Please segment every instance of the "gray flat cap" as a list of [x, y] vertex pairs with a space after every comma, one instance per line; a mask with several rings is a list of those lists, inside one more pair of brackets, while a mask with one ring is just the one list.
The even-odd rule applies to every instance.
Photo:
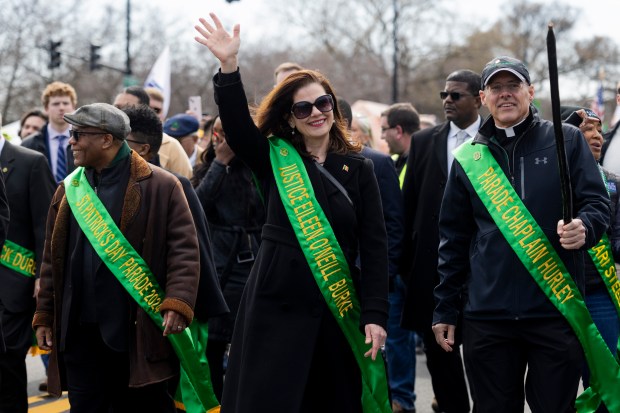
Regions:
[[116, 139], [124, 140], [131, 130], [130, 125], [130, 121], [127, 115], [121, 110], [107, 103], [93, 103], [95, 104], [85, 105], [79, 108], [73, 113], [64, 115], [64, 119], [68, 124], [84, 127], [95, 127], [113, 135]]

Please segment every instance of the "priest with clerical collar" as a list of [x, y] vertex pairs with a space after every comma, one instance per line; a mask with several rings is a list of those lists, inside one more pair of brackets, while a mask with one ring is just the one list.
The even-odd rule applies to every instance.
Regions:
[[440, 239], [438, 269], [440, 282], [435, 290], [436, 306], [433, 325], [436, 341], [446, 351], [453, 351], [455, 325], [462, 322], [464, 359], [470, 383], [474, 389], [474, 403], [478, 412], [493, 412], [522, 409], [526, 398], [532, 411], [557, 412], [574, 411], [582, 368], [583, 352], [580, 341], [584, 342], [591, 369], [598, 382], [606, 382], [597, 390], [611, 411], [620, 407], [616, 383], [607, 379], [606, 367], [616, 364], [601, 338], [591, 334], [587, 311], [581, 298], [584, 291], [584, 262], [586, 250], [596, 245], [608, 226], [610, 217], [609, 200], [596, 163], [579, 130], [567, 125], [562, 126], [574, 205], [571, 222], [564, 222], [561, 182], [553, 123], [540, 118], [532, 103], [535, 89], [526, 65], [514, 57], [500, 56], [487, 63], [482, 72], [480, 97], [490, 114], [472, 141], [454, 150], [455, 161], [449, 175], [439, 218]]

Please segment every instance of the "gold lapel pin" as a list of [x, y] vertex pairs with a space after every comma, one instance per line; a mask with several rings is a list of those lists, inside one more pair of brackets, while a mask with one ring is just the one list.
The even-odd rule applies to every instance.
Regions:
[[4, 173], [8, 172], [8, 168], [6, 167], [5, 166], [2, 170], [3, 174]]
[[342, 170], [346, 171], [347, 173], [349, 170], [349, 169], [348, 165], [344, 164], [346, 165], [343, 165]]

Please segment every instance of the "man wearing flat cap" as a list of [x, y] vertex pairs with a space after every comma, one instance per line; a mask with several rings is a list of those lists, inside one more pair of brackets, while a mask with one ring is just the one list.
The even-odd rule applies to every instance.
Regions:
[[182, 333], [193, 318], [199, 271], [199, 254], [196, 232], [187, 202], [178, 179], [162, 169], [149, 164], [129, 148], [125, 140], [131, 129], [127, 115], [119, 109], [103, 102], [84, 106], [63, 118], [72, 126], [70, 144], [77, 168], [58, 187], [48, 213], [47, 230], [37, 307], [32, 323], [40, 347], [51, 351], [48, 379], [48, 393], [58, 397], [67, 389], [72, 412], [104, 411], [109, 412], [133, 411], [175, 412], [173, 396], [180, 375], [179, 360], [167, 336]]
[[524, 63], [511, 57], [499, 56], [487, 63], [482, 72], [480, 98], [490, 112], [475, 137], [455, 150], [439, 218], [440, 241], [438, 267], [440, 283], [435, 289], [436, 307], [433, 320], [433, 329], [437, 343], [446, 351], [452, 351], [456, 322], [462, 314], [463, 353], [474, 395], [475, 411], [479, 413], [522, 412], [526, 398], [532, 412], [573, 412], [582, 369], [583, 350], [562, 309], [577, 303], [583, 293], [585, 252], [599, 241], [609, 223], [610, 213], [608, 196], [595, 161], [580, 131], [565, 124], [563, 128], [574, 205], [571, 222], [564, 224], [561, 187], [553, 124], [540, 118], [531, 105], [534, 95], [528, 70]]

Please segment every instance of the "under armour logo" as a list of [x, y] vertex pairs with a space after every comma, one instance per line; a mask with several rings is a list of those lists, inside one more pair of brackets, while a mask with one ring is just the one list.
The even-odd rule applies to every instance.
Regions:
[[541, 163], [546, 164], [547, 164], [547, 157], [545, 157], [541, 159], [539, 158], [535, 158], [535, 164], [537, 165]]

